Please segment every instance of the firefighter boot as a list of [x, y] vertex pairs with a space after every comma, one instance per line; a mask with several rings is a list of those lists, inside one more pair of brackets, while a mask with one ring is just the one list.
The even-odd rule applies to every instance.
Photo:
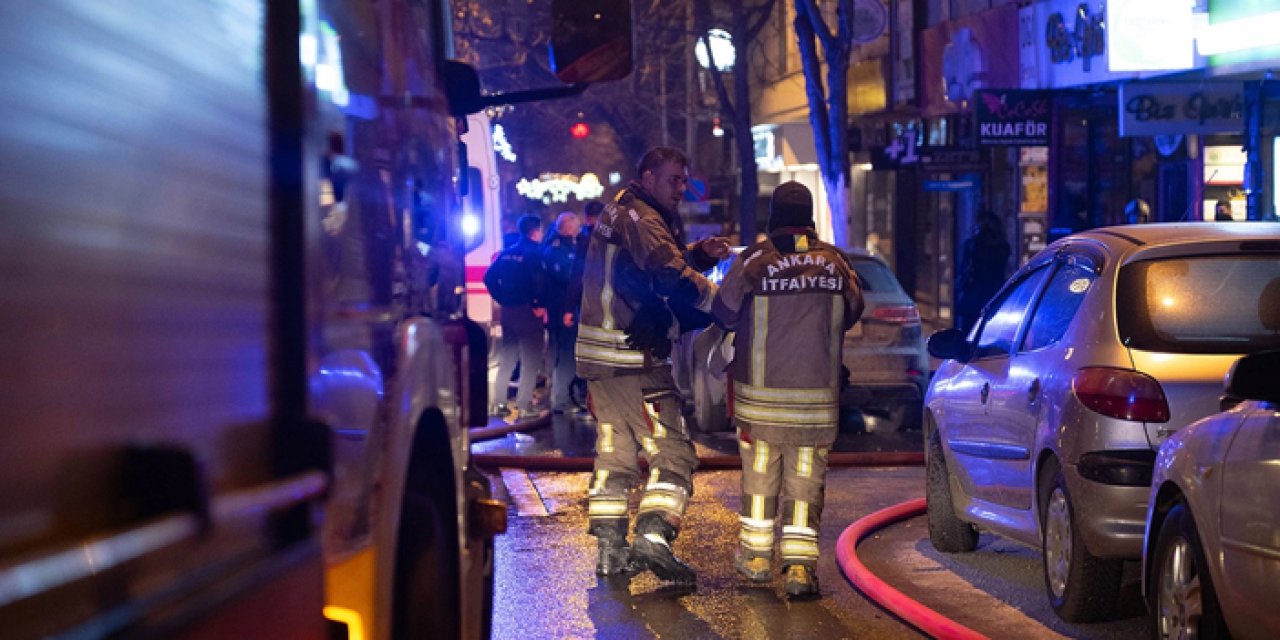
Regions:
[[788, 598], [805, 599], [819, 597], [820, 591], [816, 571], [812, 568], [804, 565], [794, 564], [786, 567], [784, 571], [785, 578], [784, 583], [784, 590]]
[[625, 576], [636, 572], [637, 568], [632, 559], [632, 553], [626, 541], [625, 534], [612, 529], [597, 532], [598, 556], [596, 567], [596, 574], [603, 577], [618, 576]]
[[677, 534], [676, 528], [656, 513], [648, 513], [637, 517], [635, 541], [632, 547], [633, 556], [662, 580], [689, 585], [697, 583], [694, 570], [676, 558], [672, 552], [671, 545]]
[[769, 582], [773, 573], [770, 558], [759, 556], [753, 556], [740, 548], [735, 552], [734, 563], [735, 567], [740, 574], [755, 582]]

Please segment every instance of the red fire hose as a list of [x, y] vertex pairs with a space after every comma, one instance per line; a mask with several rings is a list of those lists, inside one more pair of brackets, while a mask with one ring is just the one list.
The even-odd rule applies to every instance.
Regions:
[[846, 578], [868, 597], [933, 638], [965, 640], [986, 640], [985, 636], [942, 615], [895, 589], [869, 571], [858, 558], [856, 548], [858, 542], [873, 532], [893, 523], [926, 513], [926, 503], [923, 497], [876, 511], [856, 521], [843, 531], [837, 542], [837, 560]]

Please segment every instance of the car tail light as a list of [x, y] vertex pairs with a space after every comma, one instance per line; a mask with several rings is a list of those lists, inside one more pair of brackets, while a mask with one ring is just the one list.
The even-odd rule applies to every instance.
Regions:
[[870, 315], [874, 318], [886, 322], [898, 324], [917, 324], [921, 321], [917, 308], [912, 305], [899, 305], [897, 306], [884, 306], [873, 309]]
[[1159, 383], [1149, 375], [1136, 371], [1104, 367], [1086, 367], [1077, 371], [1072, 381], [1072, 391], [1086, 408], [1106, 416], [1125, 420], [1164, 423], [1170, 419], [1170, 413], [1166, 397]]

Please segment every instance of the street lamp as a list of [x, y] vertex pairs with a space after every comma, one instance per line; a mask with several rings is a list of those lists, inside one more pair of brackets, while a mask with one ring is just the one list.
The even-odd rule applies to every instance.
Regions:
[[730, 34], [722, 29], [710, 29], [704, 37], [698, 39], [695, 48], [695, 56], [701, 67], [709, 69], [711, 64], [707, 47], [710, 42], [710, 52], [714, 55], [716, 66], [719, 71], [726, 72], [733, 68], [735, 61], [735, 50]]

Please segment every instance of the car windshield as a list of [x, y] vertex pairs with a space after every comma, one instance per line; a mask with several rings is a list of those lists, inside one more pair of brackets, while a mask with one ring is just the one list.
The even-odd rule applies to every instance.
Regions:
[[1280, 255], [1205, 256], [1145, 261], [1126, 266], [1120, 272], [1117, 293], [1117, 315], [1121, 340], [1133, 348], [1158, 352], [1242, 354], [1264, 349], [1280, 349]]
[[899, 287], [894, 276], [884, 264], [875, 260], [852, 258], [848, 261], [858, 276], [864, 292], [871, 292], [884, 293], [896, 291]]

